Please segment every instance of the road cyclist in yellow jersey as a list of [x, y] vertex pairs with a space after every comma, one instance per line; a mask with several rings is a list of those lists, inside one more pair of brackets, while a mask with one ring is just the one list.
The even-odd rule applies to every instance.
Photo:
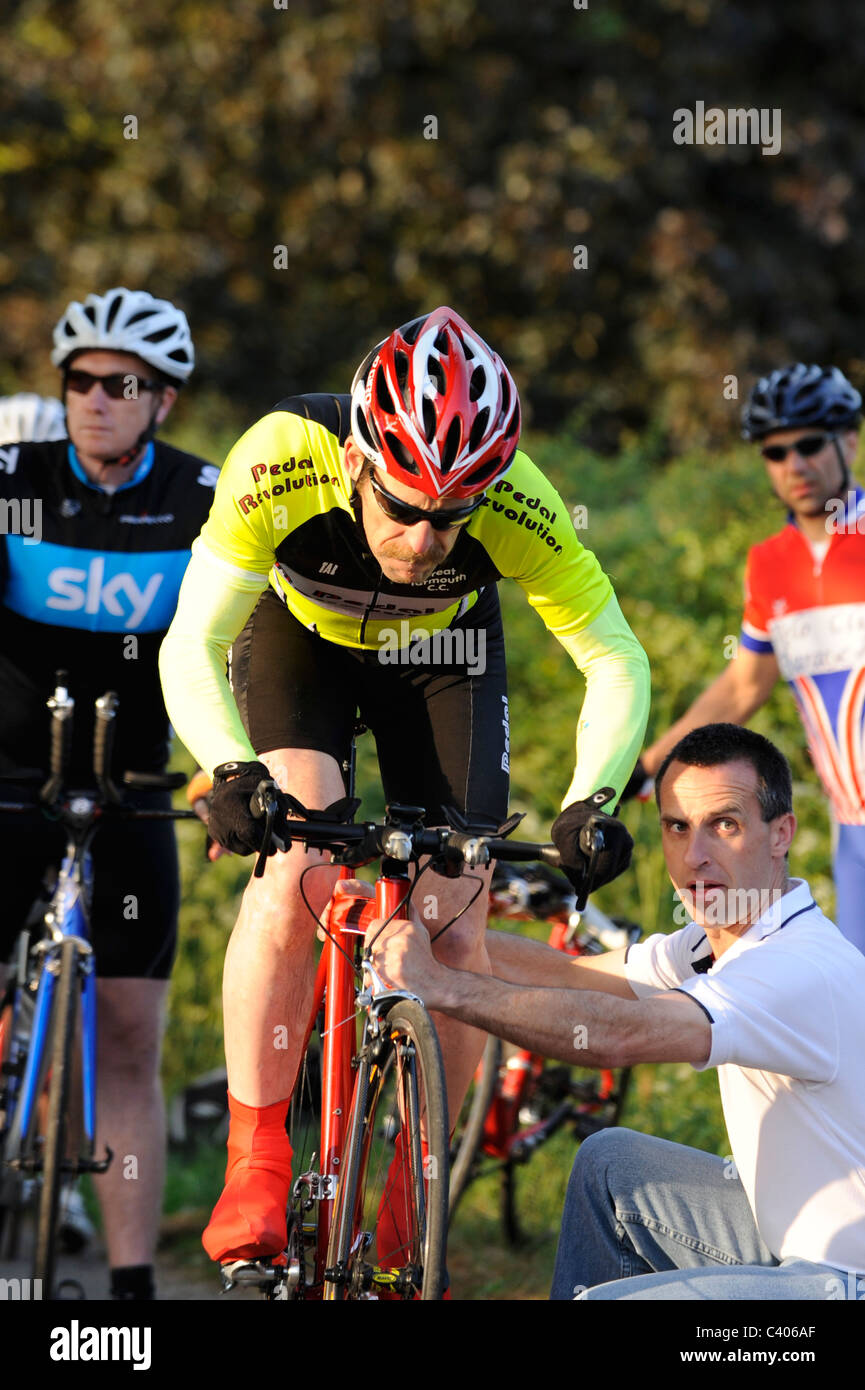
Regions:
[[[250, 797], [264, 777], [308, 808], [325, 808], [346, 795], [342, 771], [357, 713], [373, 732], [387, 801], [424, 806], [429, 826], [452, 824], [455, 811], [474, 827], [494, 832], [507, 817], [510, 747], [504, 647], [496, 584], [513, 577], [587, 680], [582, 708], [561, 713], [577, 723], [576, 764], [551, 834], [575, 883], [582, 883], [586, 866], [578, 835], [591, 815], [602, 814], [605, 847], [596, 862], [595, 887], [626, 868], [633, 845], [625, 828], [611, 814], [636, 759], [649, 711], [648, 663], [595, 556], [580, 544], [564, 502], [519, 446], [520, 408], [516, 385], [501, 359], [457, 313], [444, 306], [393, 331], [360, 364], [350, 394], [290, 396], [252, 426], [236, 444], [223, 467], [210, 516], [195, 544], [175, 617], [160, 654], [163, 686], [174, 728], [205, 769], [215, 771], [209, 830], [216, 841], [235, 853], [252, 854], [261, 845], [262, 825], [250, 812]], [[226, 1185], [203, 1238], [209, 1255], [224, 1266], [278, 1255], [285, 1243], [292, 1153], [284, 1125], [311, 1002], [316, 923], [299, 892], [300, 874], [317, 855], [297, 846], [268, 860], [263, 878], [251, 878], [225, 958], [224, 1009], [230, 1116]], [[424, 916], [439, 958], [453, 967], [486, 973], [487, 870], [483, 888], [471, 903], [471, 883], [437, 876]], [[456, 1114], [483, 1047], [483, 1033], [437, 1017], [448, 1083], [449, 1111]], [[311, 874], [307, 897], [316, 913], [327, 903], [338, 871]]]

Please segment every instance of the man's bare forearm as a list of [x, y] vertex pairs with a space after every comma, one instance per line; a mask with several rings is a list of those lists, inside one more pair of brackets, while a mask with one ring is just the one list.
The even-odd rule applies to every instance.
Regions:
[[468, 972], [449, 970], [435, 987], [432, 997], [425, 997], [426, 1005], [544, 1056], [588, 1066], [626, 1065], [634, 1048], [633, 1029], [638, 1023], [639, 1004], [594, 991], [519, 985], [493, 977], [481, 977]]
[[[370, 932], [378, 931], [371, 943], [373, 960], [387, 984], [417, 992], [430, 1010], [455, 1018], [545, 1056], [589, 1066], [620, 1066], [642, 1061], [686, 1061], [702, 1065], [710, 1055], [710, 1021], [705, 1011], [683, 991], [664, 991], [647, 999], [624, 998], [594, 990], [519, 984], [492, 976], [449, 968], [433, 956], [427, 932], [408, 921], [397, 921], [383, 928], [371, 923]], [[560, 966], [560, 953], [540, 951], [537, 956]]]
[[488, 930], [485, 939], [493, 974], [500, 979], [526, 986], [533, 985], [571, 989], [587, 989], [615, 994], [623, 998], [635, 998], [624, 974], [624, 949], [595, 956], [573, 957], [544, 943], [511, 932]]

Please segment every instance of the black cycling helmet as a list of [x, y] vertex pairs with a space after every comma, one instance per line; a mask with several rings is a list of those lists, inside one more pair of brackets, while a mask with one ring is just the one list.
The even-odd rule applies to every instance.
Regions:
[[833, 430], [856, 427], [862, 407], [862, 397], [838, 368], [795, 363], [776, 370], [756, 383], [742, 412], [742, 433], [745, 440], [756, 441], [775, 431], [817, 425]]

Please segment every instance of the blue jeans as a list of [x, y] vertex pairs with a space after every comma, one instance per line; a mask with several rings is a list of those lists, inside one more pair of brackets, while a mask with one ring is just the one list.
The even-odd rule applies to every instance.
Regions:
[[[588, 1137], [578, 1150], [568, 1186], [551, 1293], [551, 1299], [632, 1300], [831, 1300], [857, 1297], [857, 1278], [830, 1266], [797, 1259], [778, 1262], [759, 1235], [747, 1197], [732, 1161], [626, 1129], [609, 1129]], [[865, 1299], [865, 1278], [859, 1275], [858, 1296]]]

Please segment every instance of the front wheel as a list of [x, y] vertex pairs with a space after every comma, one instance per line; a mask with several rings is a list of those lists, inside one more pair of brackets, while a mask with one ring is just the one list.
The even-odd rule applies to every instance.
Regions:
[[325, 1298], [333, 1300], [386, 1299], [442, 1299], [446, 1283], [445, 1262], [448, 1198], [448, 1123], [444, 1072], [435, 1027], [422, 1005], [411, 1001], [397, 1001], [383, 1020], [379, 1036], [366, 1039], [360, 1059], [325, 1277]]
[[77, 944], [74, 939], [65, 939], [61, 947], [59, 972], [54, 1003], [54, 1027], [50, 1077], [48, 1087], [48, 1103], [34, 1266], [34, 1278], [41, 1281], [46, 1297], [52, 1297], [59, 1199], [66, 1153], [70, 1084], [73, 1061], [78, 987], [78, 961]]

